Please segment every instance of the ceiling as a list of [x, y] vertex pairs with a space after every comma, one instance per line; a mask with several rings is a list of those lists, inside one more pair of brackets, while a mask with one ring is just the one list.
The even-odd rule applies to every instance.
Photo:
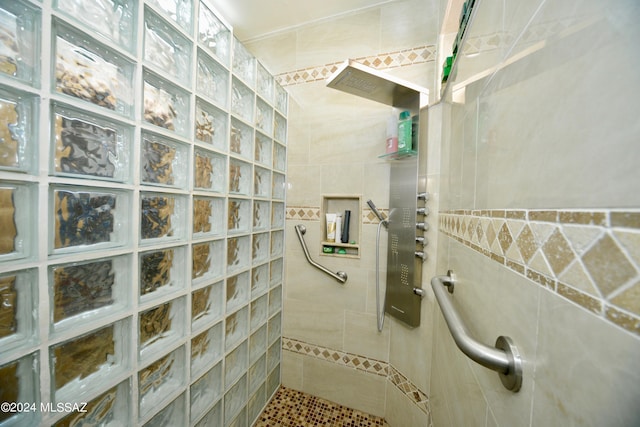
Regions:
[[245, 42], [268, 34], [356, 11], [393, 2], [398, 0], [247, 0], [209, 0], [210, 4], [224, 17], [233, 28], [235, 36], [241, 41]]

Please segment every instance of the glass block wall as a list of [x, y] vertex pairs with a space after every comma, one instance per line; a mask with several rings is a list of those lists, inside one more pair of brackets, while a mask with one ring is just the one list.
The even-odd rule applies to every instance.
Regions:
[[0, 2], [0, 403], [0, 425], [81, 425], [244, 426], [251, 424], [280, 383], [281, 325], [285, 200], [287, 94], [260, 63], [234, 38], [232, 31], [204, 0], [16, 0]]

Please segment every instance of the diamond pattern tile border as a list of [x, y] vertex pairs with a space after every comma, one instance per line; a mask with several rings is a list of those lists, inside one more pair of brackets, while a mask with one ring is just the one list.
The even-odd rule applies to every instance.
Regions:
[[[286, 206], [286, 220], [305, 221], [320, 221], [320, 207]], [[378, 219], [372, 211], [368, 209], [363, 209], [361, 218], [362, 224], [378, 224]], [[388, 217], [389, 214], [388, 209], [379, 209], [384, 216]]]
[[540, 210], [453, 210], [440, 212], [439, 230], [446, 235], [546, 288], [621, 327], [640, 336], [640, 211]]
[[[436, 57], [436, 45], [425, 45], [398, 51], [388, 52], [366, 57], [354, 58], [355, 61], [375, 69], [387, 69], [408, 66], [428, 62], [435, 61]], [[295, 85], [328, 79], [344, 62], [336, 62], [307, 68], [284, 72], [275, 76], [276, 81], [282, 86]]]
[[395, 368], [387, 362], [374, 359], [363, 356], [324, 347], [290, 338], [282, 337], [282, 346], [283, 350], [301, 354], [363, 371], [372, 374], [384, 377], [409, 398], [421, 410], [430, 416], [429, 400], [426, 394], [420, 390]]

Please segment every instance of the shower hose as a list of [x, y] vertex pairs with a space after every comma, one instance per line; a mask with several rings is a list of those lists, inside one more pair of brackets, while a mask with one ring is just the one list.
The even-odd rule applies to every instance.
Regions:
[[382, 304], [380, 304], [380, 268], [379, 262], [380, 254], [380, 234], [381, 227], [386, 224], [384, 221], [380, 221], [378, 225], [376, 239], [376, 304], [377, 326], [379, 332], [382, 332], [384, 324], [385, 314], [384, 309], [386, 298], [386, 287], [384, 294]]

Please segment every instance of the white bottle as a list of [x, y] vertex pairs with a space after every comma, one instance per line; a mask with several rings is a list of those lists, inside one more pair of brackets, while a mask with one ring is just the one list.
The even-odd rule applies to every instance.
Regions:
[[336, 214], [336, 220], [335, 237], [335, 241], [336, 243], [340, 243], [341, 241], [342, 227], [342, 215], [340, 214]]

